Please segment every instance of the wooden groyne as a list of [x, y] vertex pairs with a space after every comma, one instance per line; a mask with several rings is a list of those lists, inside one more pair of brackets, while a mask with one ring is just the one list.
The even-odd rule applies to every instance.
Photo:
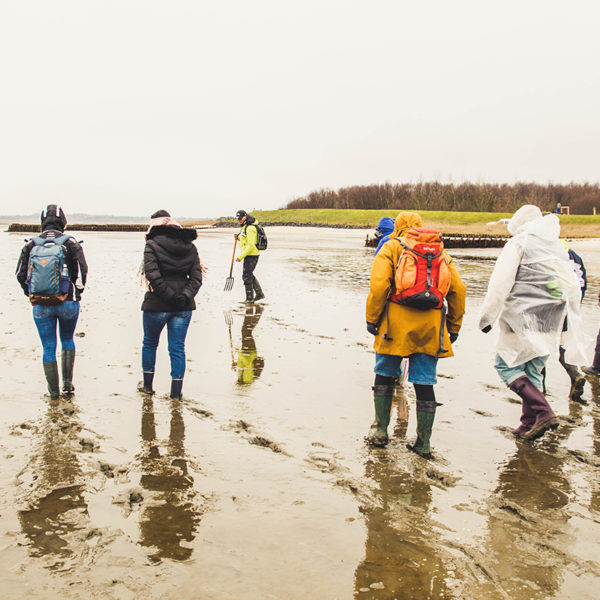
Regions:
[[[445, 248], [502, 248], [510, 236], [506, 236], [487, 234], [472, 234], [450, 233], [443, 233], [442, 237]], [[366, 235], [365, 247], [377, 247], [379, 239], [372, 236]]]

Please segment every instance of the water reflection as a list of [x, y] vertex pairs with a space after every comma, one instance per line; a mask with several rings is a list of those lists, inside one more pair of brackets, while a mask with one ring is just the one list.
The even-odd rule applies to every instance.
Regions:
[[547, 435], [541, 446], [521, 442], [517, 442], [517, 450], [500, 471], [498, 484], [491, 501], [494, 506], [491, 511], [488, 523], [487, 555], [491, 562], [490, 566], [495, 573], [498, 587], [511, 598], [527, 600], [547, 599], [555, 597], [560, 588], [567, 563], [565, 552], [569, 545], [568, 528], [569, 513], [567, 509], [572, 491], [569, 479], [564, 472], [565, 460], [568, 455], [563, 445], [581, 418], [581, 406], [572, 402], [570, 423], [561, 426], [557, 434]]
[[77, 416], [76, 406], [72, 402], [61, 399], [49, 402], [45, 417], [39, 429], [41, 433], [39, 444], [32, 457], [30, 465], [35, 483], [35, 499], [30, 502], [29, 508], [19, 511], [18, 515], [22, 530], [30, 543], [32, 556], [55, 558], [48, 566], [52, 569], [64, 568], [66, 560], [74, 554], [74, 543], [73, 534], [85, 527], [88, 522], [87, 504], [84, 494], [84, 487], [81, 483], [81, 470], [76, 450], [78, 439], [78, 435], [82, 428]]
[[[591, 414], [593, 422], [593, 435], [592, 450], [595, 457], [600, 457], [600, 379], [597, 377], [587, 377], [592, 396], [591, 407]], [[600, 479], [596, 475], [590, 482], [591, 493], [590, 504], [590, 508], [596, 515], [600, 514]]]
[[259, 304], [246, 305], [241, 332], [241, 346], [238, 351], [237, 360], [233, 364], [237, 369], [237, 380], [239, 384], [246, 385], [252, 384], [254, 380], [259, 378], [263, 371], [265, 362], [263, 357], [259, 356], [253, 333], [264, 311], [264, 306]]
[[[373, 505], [366, 510], [367, 538], [365, 544], [365, 557], [355, 570], [355, 598], [374, 600], [391, 600], [395, 598], [406, 600], [442, 599], [453, 597], [446, 583], [448, 572], [440, 554], [430, 515], [432, 501], [431, 482], [420, 464], [414, 468], [402, 470], [403, 461], [390, 445], [386, 451], [372, 450], [365, 470], [366, 476], [376, 484]], [[404, 442], [408, 420], [408, 411], [405, 396], [397, 390], [395, 401], [397, 408], [397, 417], [394, 427], [394, 435]], [[417, 465], [416, 460], [410, 463]]]
[[176, 399], [170, 399], [170, 427], [168, 440], [162, 443], [157, 440], [153, 397], [144, 398], [141, 425], [141, 433], [143, 444], [141, 459], [142, 474], [140, 482], [142, 487], [151, 494], [144, 495], [140, 527], [140, 545], [154, 549], [150, 557], [156, 561], [166, 558], [177, 560], [185, 560], [190, 558], [194, 548], [184, 544], [193, 542], [200, 518], [192, 477], [189, 472], [184, 442], [185, 438], [185, 425], [182, 414], [181, 402]]

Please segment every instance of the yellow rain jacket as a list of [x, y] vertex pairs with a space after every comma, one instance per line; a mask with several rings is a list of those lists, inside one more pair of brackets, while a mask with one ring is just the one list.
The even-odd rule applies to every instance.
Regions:
[[[466, 289], [450, 256], [444, 251], [444, 256], [451, 273], [451, 285], [446, 297], [448, 308], [447, 316], [442, 320], [442, 309], [420, 310], [388, 301], [393, 289], [395, 269], [403, 249], [401, 244], [394, 239], [402, 236], [410, 227], [423, 227], [419, 214], [408, 212], [401, 212], [396, 218], [394, 231], [374, 259], [370, 279], [370, 290], [366, 305], [366, 321], [379, 325], [379, 333], [375, 337], [373, 347], [377, 353], [407, 357], [414, 353], [423, 353], [431, 356], [448, 357], [453, 355], [448, 333], [459, 333], [465, 309]], [[443, 343], [441, 347], [440, 340], [443, 332]], [[444, 331], [440, 330], [444, 321]]]
[[239, 260], [243, 260], [247, 256], [255, 256], [260, 254], [260, 253], [256, 245], [258, 236], [257, 229], [253, 226], [259, 222], [253, 218], [252, 221], [243, 225], [238, 236], [238, 240], [240, 243], [240, 253], [238, 257]]

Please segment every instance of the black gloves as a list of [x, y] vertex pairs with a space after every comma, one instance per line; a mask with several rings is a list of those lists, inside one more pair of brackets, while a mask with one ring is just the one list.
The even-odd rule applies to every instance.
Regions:
[[488, 325], [480, 330], [484, 333], [488, 333], [492, 328], [492, 326], [490, 325]]
[[183, 295], [176, 295], [173, 301], [174, 306], [179, 310], [183, 310], [187, 304], [188, 302], [187, 298]]
[[454, 344], [458, 338], [459, 334], [457, 333], [449, 333], [449, 338], [451, 343]]
[[367, 331], [371, 334], [375, 336], [378, 334], [378, 327], [377, 325], [373, 323], [368, 322], [366, 323], [367, 327]]

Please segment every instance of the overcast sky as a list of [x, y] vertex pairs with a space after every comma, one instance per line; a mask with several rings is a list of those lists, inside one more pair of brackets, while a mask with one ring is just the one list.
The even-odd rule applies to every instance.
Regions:
[[496, 182], [598, 182], [600, 178], [600, 3], [596, 1], [392, 0], [388, 1], [268, 0], [0, 0], [0, 214], [36, 212], [48, 202], [60, 202], [66, 211], [139, 215], [163, 206], [179, 216], [221, 216], [239, 209], [276, 208], [317, 188], [386, 182], [413, 182], [422, 180]]

